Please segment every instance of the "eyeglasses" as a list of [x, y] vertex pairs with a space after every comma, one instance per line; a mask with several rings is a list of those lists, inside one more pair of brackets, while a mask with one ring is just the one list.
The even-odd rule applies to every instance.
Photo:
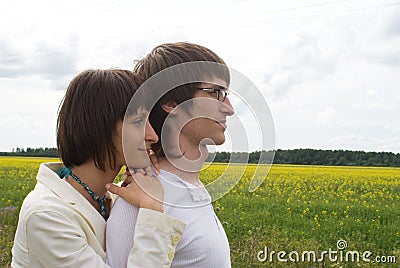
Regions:
[[198, 90], [202, 90], [206, 92], [215, 93], [216, 93], [216, 97], [219, 101], [224, 102], [226, 98], [229, 93], [229, 89], [225, 88], [197, 88]]

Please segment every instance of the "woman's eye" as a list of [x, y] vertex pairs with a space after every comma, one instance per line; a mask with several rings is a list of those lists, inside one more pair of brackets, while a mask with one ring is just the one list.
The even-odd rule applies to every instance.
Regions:
[[140, 119], [138, 120], [133, 121], [133, 124], [136, 126], [143, 126], [144, 124], [144, 120]]

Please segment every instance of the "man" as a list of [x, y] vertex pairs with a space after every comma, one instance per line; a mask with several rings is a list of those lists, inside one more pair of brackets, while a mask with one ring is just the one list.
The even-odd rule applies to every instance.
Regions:
[[[188, 226], [181, 237], [171, 237], [173, 243], [177, 243], [176, 252], [171, 251], [168, 257], [173, 258], [171, 267], [230, 267], [230, 256], [228, 240], [221, 224], [213, 210], [210, 196], [199, 179], [199, 172], [207, 155], [206, 145], [213, 143], [219, 145], [225, 142], [226, 117], [233, 115], [233, 109], [228, 97], [229, 72], [223, 60], [213, 52], [205, 47], [189, 43], [179, 43], [159, 45], [135, 66], [135, 71], [147, 79], [171, 67], [189, 63], [200, 65], [189, 70], [197, 70], [201, 79], [178, 86], [169, 91], [158, 100], [150, 114], [150, 121], [160, 139], [152, 147], [158, 157], [161, 170], [159, 178], [164, 188], [164, 212], [185, 222]], [[113, 207], [107, 228], [107, 248], [108, 258], [112, 267], [125, 267], [128, 254], [134, 242], [129, 237], [134, 233], [137, 209], [119, 198]], [[217, 68], [208, 68], [204, 62], [214, 63]]]

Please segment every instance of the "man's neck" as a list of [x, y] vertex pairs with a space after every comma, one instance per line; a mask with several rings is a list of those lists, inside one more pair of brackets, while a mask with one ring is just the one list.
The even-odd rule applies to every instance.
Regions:
[[[180, 135], [179, 140], [179, 148], [180, 152], [178, 157], [174, 156], [168, 157], [164, 157], [159, 160], [160, 167], [165, 170], [178, 176], [183, 180], [193, 184], [200, 187], [203, 186], [199, 178], [199, 173], [203, 166], [205, 160], [208, 156], [208, 150], [206, 145], [193, 143], [191, 140], [187, 139], [182, 135]], [[165, 154], [168, 155], [168, 152]]]
[[[183, 169], [178, 167], [180, 166], [173, 163], [172, 163], [166, 158], [162, 158], [159, 163], [161, 169], [162, 169], [169, 172], [174, 174], [179, 177], [183, 180], [199, 187], [203, 186], [200, 180], [199, 179], [199, 171], [191, 171], [187, 169]], [[172, 162], [175, 162], [175, 159], [171, 159]]]
[[183, 155], [186, 160], [191, 162], [189, 165], [184, 168], [193, 171], [197, 170], [198, 171], [200, 170], [205, 160], [208, 156], [208, 150], [205, 144], [194, 143], [194, 142], [189, 139], [187, 139], [184, 135], [180, 135], [179, 138], [179, 147], [180, 151]]

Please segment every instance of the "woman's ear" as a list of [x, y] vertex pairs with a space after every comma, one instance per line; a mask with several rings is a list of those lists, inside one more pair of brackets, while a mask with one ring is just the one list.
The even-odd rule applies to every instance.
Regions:
[[177, 112], [175, 108], [177, 107], [177, 106], [176, 102], [169, 102], [167, 103], [161, 105], [161, 106], [164, 111], [170, 114], [175, 115], [176, 115], [176, 111]]

